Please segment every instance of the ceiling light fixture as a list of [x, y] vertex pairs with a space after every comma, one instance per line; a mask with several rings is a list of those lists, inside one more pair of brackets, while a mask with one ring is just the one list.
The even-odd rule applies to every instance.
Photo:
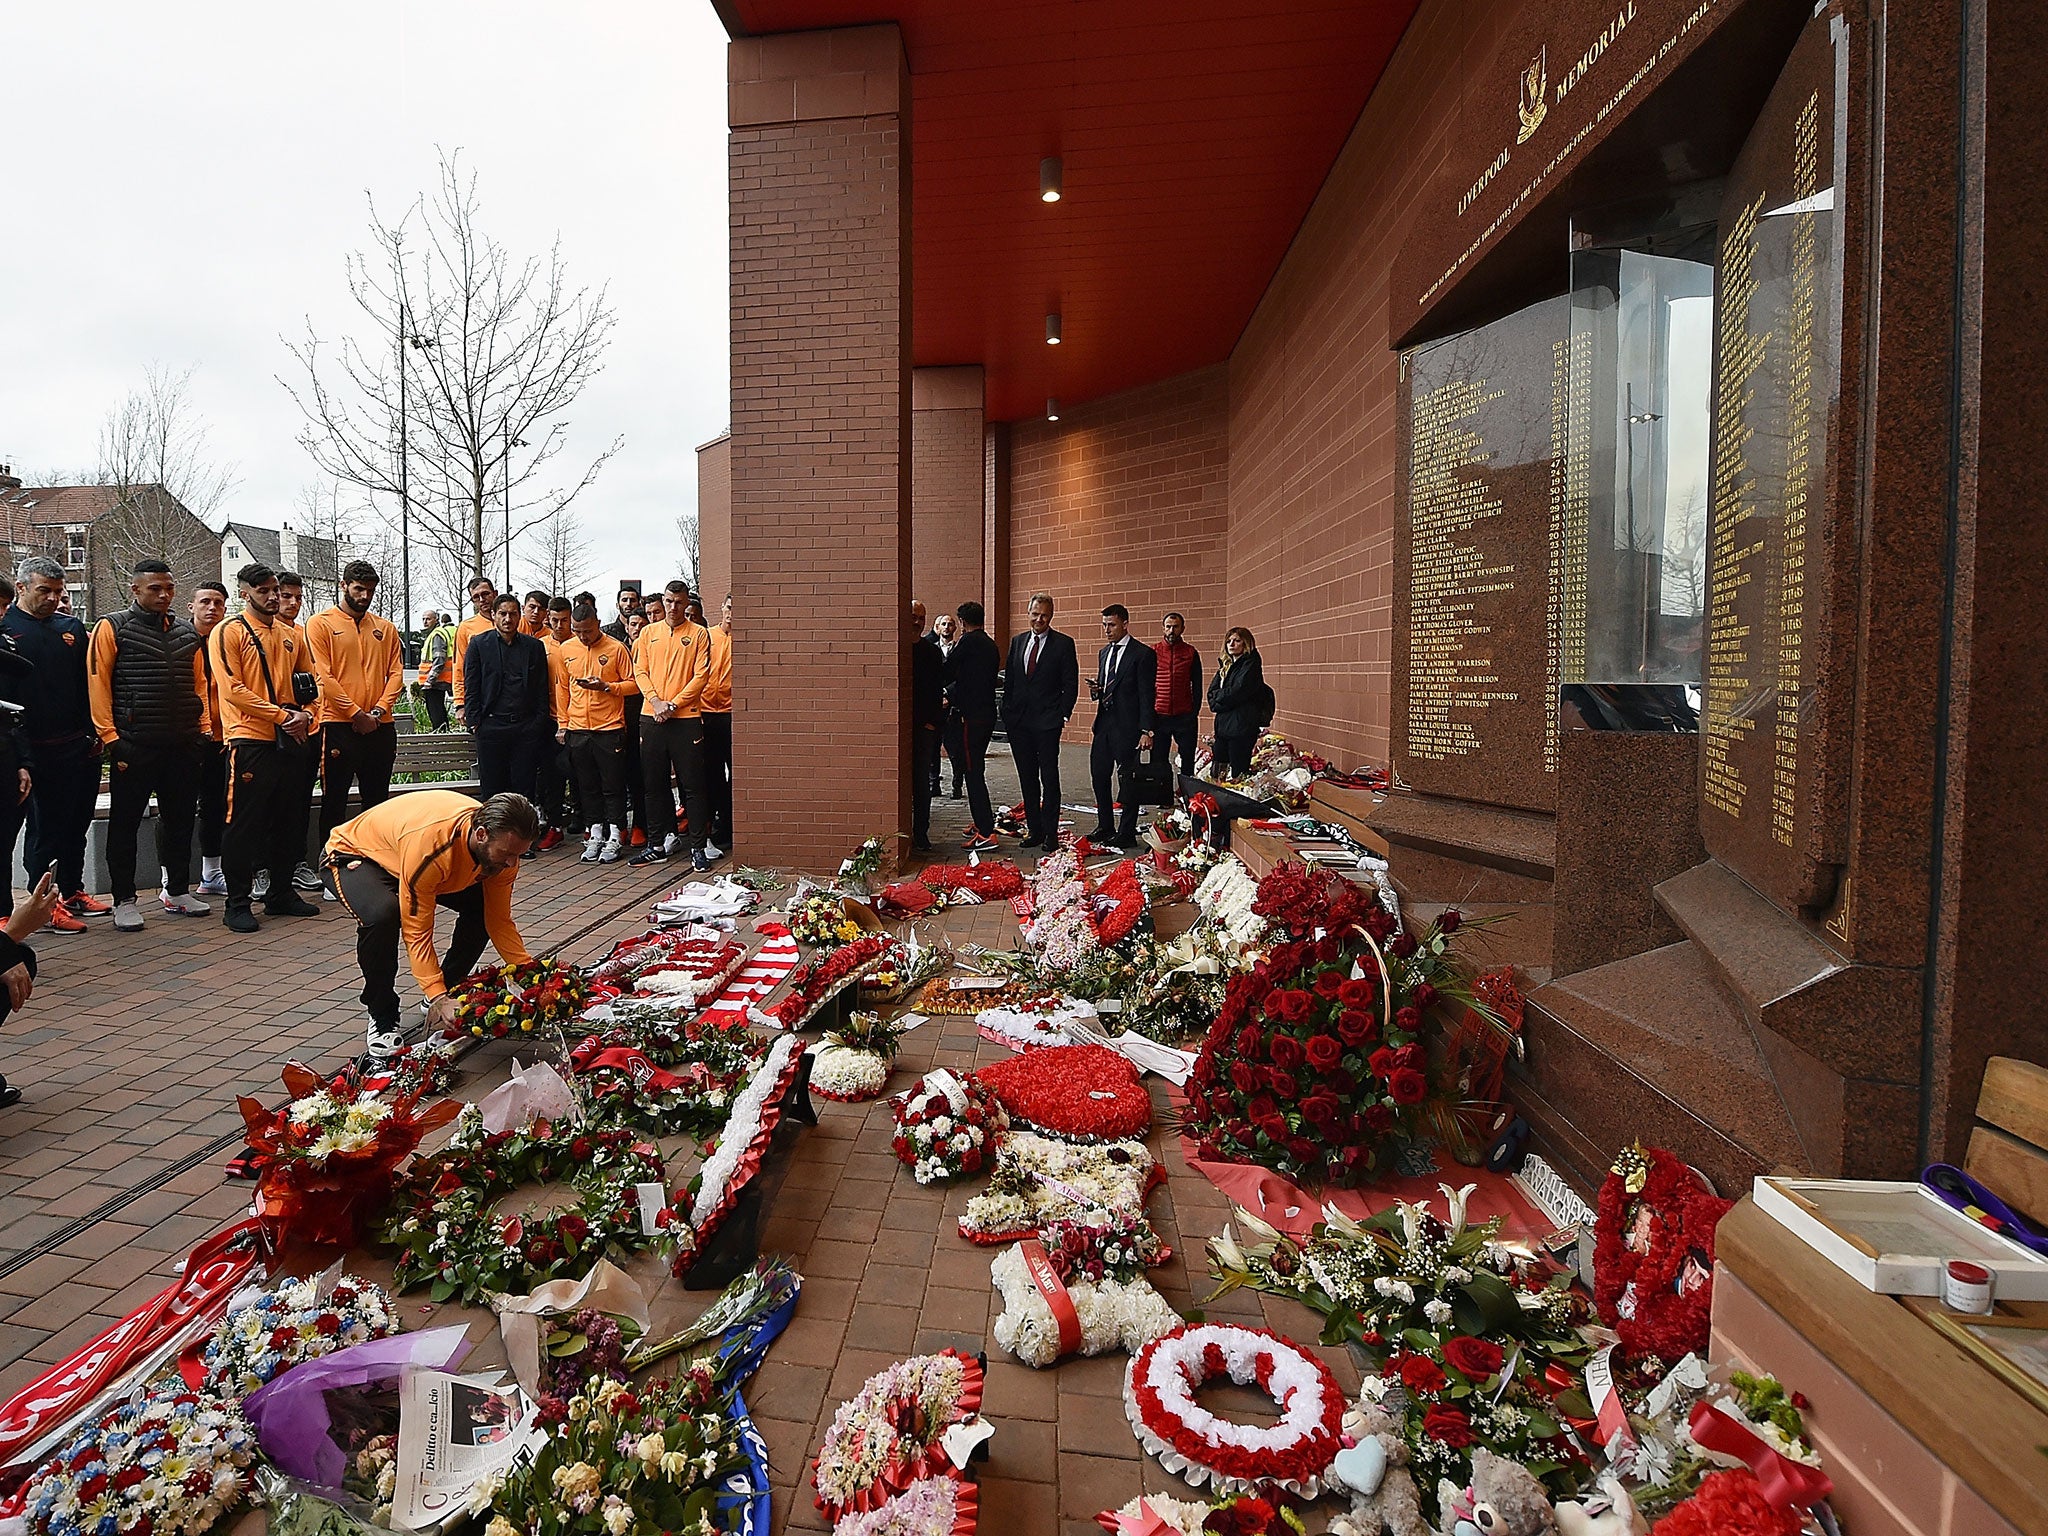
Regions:
[[1046, 403], [1046, 421], [1051, 422], [1057, 422], [1060, 418], [1057, 399], [1048, 396]]
[[1045, 339], [1047, 345], [1056, 346], [1060, 344], [1062, 339], [1061, 324], [1061, 315], [1057, 312], [1047, 313], [1045, 324]]
[[1062, 183], [1062, 159], [1058, 156], [1043, 157], [1040, 166], [1040, 197], [1043, 202], [1055, 203], [1061, 200], [1063, 192]]

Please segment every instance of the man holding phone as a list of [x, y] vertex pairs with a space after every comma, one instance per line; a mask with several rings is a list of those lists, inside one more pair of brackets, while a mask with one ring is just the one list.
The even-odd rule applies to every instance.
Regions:
[[554, 682], [554, 712], [561, 741], [566, 744], [588, 826], [582, 861], [616, 862], [621, 855], [627, 806], [625, 721], [627, 701], [640, 695], [630, 650], [601, 629], [594, 604], [584, 603], [571, 610], [572, 634], [559, 648], [560, 667]]

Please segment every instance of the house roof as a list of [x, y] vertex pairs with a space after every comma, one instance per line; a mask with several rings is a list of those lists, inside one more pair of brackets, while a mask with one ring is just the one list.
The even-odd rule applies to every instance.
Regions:
[[336, 542], [329, 538], [295, 531], [295, 552], [288, 561], [284, 554], [283, 531], [232, 520], [223, 530], [222, 538], [238, 540], [245, 552], [244, 561], [259, 561], [277, 568], [292, 566], [311, 581], [332, 581], [338, 578], [339, 563]]
[[234, 538], [245, 550], [244, 561], [258, 561], [276, 568], [281, 561], [281, 534], [278, 530], [232, 521], [223, 528], [223, 539]]
[[90, 523], [113, 509], [119, 498], [114, 487], [91, 485], [49, 487], [26, 487], [7, 493], [5, 498], [10, 524], [19, 523], [29, 528]]

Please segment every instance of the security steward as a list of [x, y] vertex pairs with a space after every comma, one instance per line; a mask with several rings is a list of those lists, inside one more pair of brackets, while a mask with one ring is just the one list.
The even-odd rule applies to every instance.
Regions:
[[97, 621], [88, 649], [88, 691], [95, 728], [108, 753], [110, 806], [106, 849], [116, 930], [135, 933], [144, 927], [136, 889], [139, 826], [152, 793], [158, 800], [157, 852], [162, 871], [161, 904], [178, 915], [207, 915], [211, 906], [190, 893], [193, 822], [198, 800], [201, 741], [210, 734], [210, 690], [198, 630], [172, 611], [176, 587], [170, 565], [161, 559], [145, 559], [133, 565], [130, 608]]
[[[521, 858], [540, 836], [540, 818], [532, 803], [518, 794], [500, 793], [481, 803], [454, 790], [417, 790], [386, 801], [335, 828], [324, 856], [343, 903], [358, 922], [357, 953], [364, 984], [360, 998], [369, 1015], [368, 1050], [373, 1058], [393, 1055], [401, 1045], [401, 1004], [395, 987], [400, 939], [427, 1004], [426, 1024], [438, 1028], [451, 1024], [457, 1007], [450, 990], [473, 969], [487, 936], [505, 964], [527, 964], [532, 958], [511, 916], [511, 894]], [[445, 956], [437, 958], [433, 939], [436, 906], [452, 909], [458, 916]]]
[[278, 617], [281, 594], [278, 572], [261, 562], [244, 565], [236, 574], [244, 613], [217, 625], [209, 641], [229, 758], [228, 814], [222, 857], [228, 890], [225, 926], [239, 934], [259, 931], [252, 907], [252, 884], [260, 863], [270, 876], [265, 908], [270, 917], [318, 916], [318, 908], [300, 898], [291, 881], [295, 866], [304, 858], [305, 820], [299, 795], [311, 769], [313, 715], [297, 702], [296, 674], [309, 673], [310, 660], [301, 632]]
[[379, 583], [378, 571], [368, 561], [352, 560], [341, 571], [340, 602], [307, 621], [305, 633], [319, 690], [322, 801], [318, 820], [321, 847], [346, 815], [352, 781], [360, 787], [362, 809], [368, 809], [388, 799], [398, 740], [393, 714], [404, 687], [403, 656], [397, 626], [371, 612]]

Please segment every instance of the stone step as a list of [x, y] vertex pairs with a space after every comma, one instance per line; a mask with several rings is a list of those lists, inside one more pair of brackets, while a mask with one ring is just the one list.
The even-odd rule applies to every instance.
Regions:
[[1530, 992], [1525, 1028], [1526, 1058], [1518, 1067], [1511, 1092], [1549, 1155], [1577, 1181], [1596, 1185], [1616, 1152], [1634, 1138], [1664, 1146], [1705, 1172], [1725, 1195], [1743, 1193], [1756, 1173], [1780, 1167], [1814, 1167], [1754, 1032], [1723, 990], [1696, 945], [1680, 942], [1571, 975]]
[[1399, 791], [1388, 794], [1370, 816], [1370, 825], [1385, 837], [1391, 849], [1412, 848], [1546, 882], [1553, 877], [1556, 860], [1555, 818], [1549, 815]]

